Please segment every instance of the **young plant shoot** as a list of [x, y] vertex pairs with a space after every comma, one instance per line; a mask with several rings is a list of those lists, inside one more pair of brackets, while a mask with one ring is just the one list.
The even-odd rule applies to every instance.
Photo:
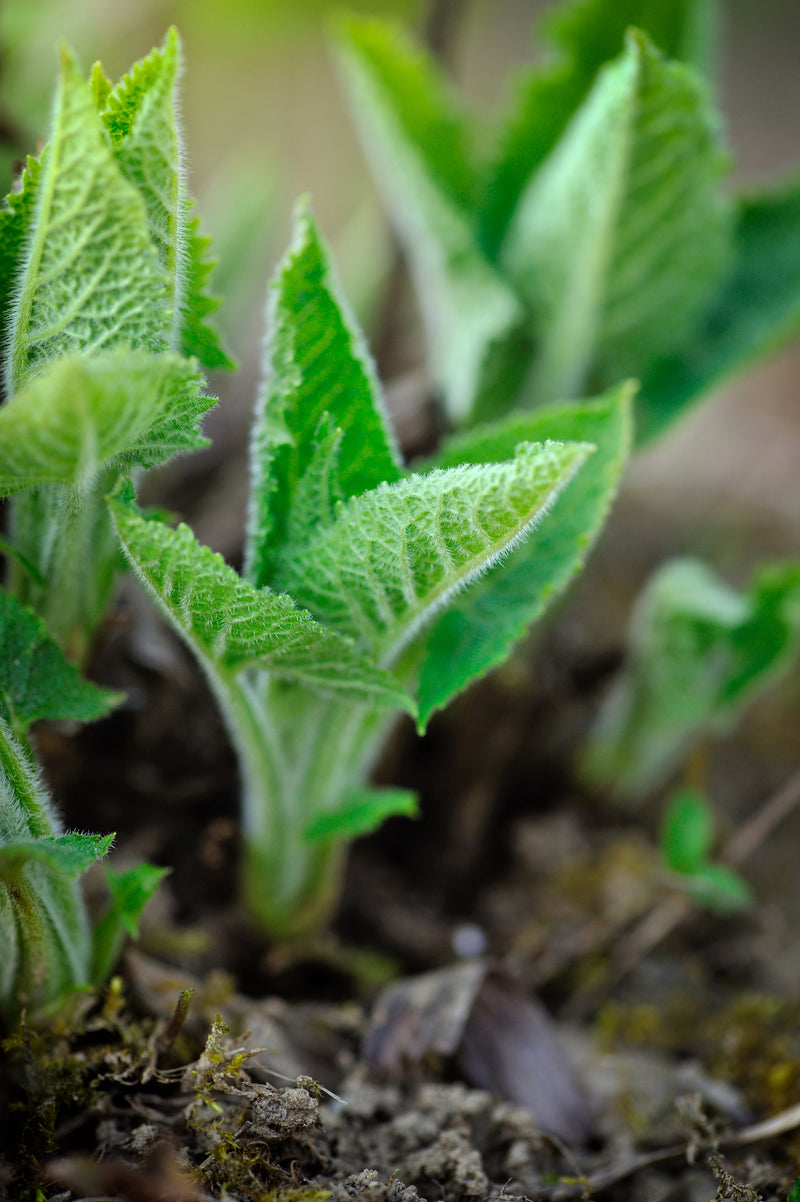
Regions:
[[641, 378], [636, 436], [651, 438], [722, 379], [775, 349], [800, 331], [800, 181], [732, 199], [723, 184], [729, 164], [705, 74], [711, 55], [714, 4], [709, 0], [654, 4], [647, 0], [571, 0], [554, 8], [545, 27], [558, 56], [522, 75], [489, 161], [481, 161], [476, 150], [480, 129], [460, 110], [436, 64], [391, 24], [372, 18], [350, 17], [339, 28], [338, 46], [344, 81], [368, 160], [409, 260], [427, 334], [432, 375], [455, 425], [603, 388], [628, 375]]
[[630, 434], [630, 388], [620, 388], [593, 403], [506, 422], [453, 446], [448, 461], [423, 473], [405, 471], [389, 430], [372, 364], [342, 300], [313, 219], [301, 208], [292, 244], [278, 272], [271, 295], [264, 381], [256, 406], [244, 579], [181, 527], [176, 530], [139, 514], [130, 484], [117, 488], [110, 503], [119, 537], [133, 570], [202, 663], [239, 755], [243, 791], [244, 899], [251, 913], [274, 937], [291, 937], [325, 921], [334, 900], [344, 844], [394, 813], [413, 813], [414, 797], [406, 792], [372, 789], [364, 783], [389, 725], [400, 710], [417, 715], [421, 728], [433, 711], [503, 658], [549, 599], [576, 573], [609, 508], [625, 460]]
[[605, 702], [589, 741], [582, 765], [584, 776], [596, 785], [632, 802], [661, 786], [702, 736], [731, 726], [747, 703], [795, 663], [800, 635], [800, 563], [777, 563], [759, 571], [745, 593], [734, 591], [699, 561], [683, 559], [668, 562], [658, 570], [638, 599], [631, 621], [626, 661]]
[[0, 948], [0, 1019], [10, 1023], [24, 1007], [32, 1012], [57, 1001], [74, 988], [102, 981], [113, 966], [124, 932], [135, 933], [139, 914], [165, 871], [145, 864], [121, 873], [106, 871], [113, 905], [92, 934], [78, 880], [92, 863], [106, 856], [114, 837], [65, 831], [39, 772], [27, 737], [31, 724], [43, 718], [92, 721], [105, 715], [121, 698], [83, 680], [47, 632], [41, 619], [0, 589]]
[[680, 790], [670, 797], [662, 822], [660, 843], [664, 865], [671, 875], [673, 882], [699, 904], [719, 913], [729, 913], [747, 908], [752, 902], [752, 895], [746, 881], [726, 865], [711, 859], [715, 822], [712, 808], [705, 796], [690, 790]]
[[38, 159], [29, 159], [19, 185], [0, 214], [0, 319], [2, 323], [4, 405], [0, 409], [0, 496], [12, 496], [10, 552], [12, 591], [33, 606], [71, 657], [84, 659], [92, 633], [104, 614], [120, 557], [103, 498], [120, 476], [165, 462], [174, 454], [204, 445], [198, 422], [214, 400], [204, 395], [196, 357], [206, 366], [222, 366], [228, 360], [207, 320], [216, 303], [204, 291], [210, 268], [183, 183], [175, 94], [180, 65], [180, 41], [173, 30], [163, 44], [113, 88], [97, 64], [88, 83], [68, 50], [62, 49], [60, 78], [49, 141]]

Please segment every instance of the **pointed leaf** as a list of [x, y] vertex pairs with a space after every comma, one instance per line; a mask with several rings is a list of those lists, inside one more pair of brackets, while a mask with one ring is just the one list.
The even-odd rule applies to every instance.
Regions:
[[714, 0], [573, 0], [556, 6], [541, 22], [541, 35], [555, 47], [556, 55], [552, 63], [527, 69], [517, 81], [510, 113], [501, 135], [499, 148], [486, 180], [480, 215], [481, 241], [490, 258], [496, 254], [525, 185], [551, 151], [590, 90], [601, 67], [621, 52], [626, 31], [631, 25], [643, 30], [666, 58], [684, 61], [707, 73], [710, 66], [716, 15]]
[[92, 938], [92, 960], [90, 976], [93, 984], [100, 985], [112, 970], [119, 954], [126, 935], [136, 939], [142, 912], [163, 879], [171, 870], [146, 863], [142, 863], [121, 872], [109, 867], [105, 871], [106, 881], [111, 897], [111, 905], [96, 926]]
[[176, 86], [181, 64], [181, 49], [177, 32], [174, 27], [169, 32], [163, 46], [139, 61], [108, 95], [101, 117], [110, 135], [117, 163], [126, 179], [134, 186], [144, 202], [150, 236], [156, 248], [159, 262], [170, 282], [170, 306], [172, 314], [171, 347], [178, 350], [184, 272], [186, 207], [182, 192], [180, 155], [181, 149], [176, 113]]
[[117, 349], [88, 358], [81, 355], [67, 356], [36, 377], [0, 409], [0, 494], [7, 495], [38, 484], [55, 483], [84, 487], [104, 468], [115, 461], [148, 467], [165, 461], [174, 454], [206, 445], [199, 432], [199, 418], [215, 401], [199, 393], [200, 379], [192, 363], [170, 354], [152, 356], [143, 351]]
[[[517, 298], [478, 248], [472, 202], [476, 176], [469, 160], [466, 128], [434, 66], [392, 25], [372, 19], [351, 18], [341, 26], [340, 47], [344, 76], [354, 116], [374, 175], [410, 260], [426, 327], [430, 357], [437, 383], [455, 420], [465, 420], [491, 388], [502, 387], [510, 397], [527, 357], [520, 343], [525, 317]], [[503, 404], [494, 396], [495, 410]]]
[[197, 543], [186, 525], [173, 530], [157, 521], [146, 521], [135, 507], [132, 485], [122, 485], [110, 500], [112, 514], [123, 549], [140, 581], [211, 674], [226, 674], [247, 667], [259, 667], [322, 692], [373, 705], [412, 709], [412, 703], [391, 676], [375, 668], [354, 651], [349, 642], [316, 623], [308, 613], [298, 610], [290, 597], [255, 588], [224, 563], [222, 557]]
[[305, 831], [305, 841], [311, 843], [348, 841], [369, 833], [378, 828], [387, 818], [399, 815], [416, 818], [419, 811], [417, 794], [408, 790], [383, 788], [367, 788], [354, 791], [344, 798], [341, 806], [334, 811], [319, 813]]
[[508, 458], [520, 441], [540, 441], [549, 436], [563, 441], [582, 440], [593, 443], [597, 449], [556, 502], [552, 512], [511, 557], [493, 567], [482, 580], [441, 615], [421, 642], [423, 656], [418, 689], [421, 727], [465, 687], [505, 661], [514, 645], [580, 570], [607, 517], [628, 457], [632, 431], [631, 408], [634, 387], [623, 384], [598, 400], [543, 408], [533, 415], [515, 416], [451, 441], [440, 460], [443, 467], [472, 462], [499, 462]]
[[714, 820], [711, 808], [705, 796], [689, 790], [681, 790], [670, 797], [661, 827], [660, 845], [665, 864], [672, 871], [680, 873], [693, 873], [702, 866], [709, 856], [713, 842]]
[[34, 216], [42, 167], [40, 160], [28, 157], [20, 182], [19, 190], [11, 193], [6, 199], [5, 206], [0, 212], [0, 313], [2, 317], [2, 353], [4, 357], [10, 332], [8, 326], [12, 310], [15, 285], [22, 264], [25, 245]]
[[609, 788], [624, 798], [635, 799], [660, 785], [697, 739], [710, 729], [727, 727], [748, 701], [774, 681], [795, 659], [800, 639], [800, 565], [791, 561], [769, 567], [758, 574], [745, 594], [731, 589], [698, 560], [674, 560], [664, 565], [652, 578], [638, 600], [631, 622], [627, 660], [601, 711], [584, 756], [583, 773], [597, 786]]
[[712, 863], [704, 865], [686, 877], [682, 883], [685, 889], [695, 901], [718, 913], [726, 914], [733, 913], [749, 908], [753, 903], [752, 891], [746, 881], [738, 874], [725, 865]]
[[733, 256], [725, 276], [704, 317], [684, 346], [674, 356], [653, 364], [645, 376], [636, 434], [641, 441], [657, 436], [693, 402], [720, 386], [727, 378], [783, 346], [800, 333], [800, 177], [795, 177], [779, 188], [739, 198], [736, 208]]
[[298, 552], [288, 547], [277, 574], [278, 581], [328, 625], [358, 641], [380, 664], [390, 664], [404, 646], [463, 590], [530, 532], [593, 449], [582, 443], [520, 446], [513, 462], [439, 470], [384, 486], [339, 505], [334, 525], [315, 532]]
[[668, 353], [683, 339], [712, 294], [725, 267], [729, 244], [728, 209], [718, 185], [727, 162], [720, 149], [717, 124], [700, 81], [682, 64], [663, 61], [643, 36], [633, 31], [627, 36], [625, 54], [602, 71], [588, 98], [523, 197], [503, 247], [502, 262], [532, 308], [540, 338], [539, 356], [531, 386], [537, 402], [579, 391], [591, 367], [604, 383], [646, 369], [655, 356]]
[[400, 477], [399, 458], [390, 434], [375, 373], [365, 345], [341, 295], [316, 226], [307, 208], [297, 211], [293, 242], [278, 271], [271, 296], [264, 386], [258, 400], [252, 442], [252, 486], [246, 559], [248, 575], [258, 587], [269, 582], [274, 551], [285, 540], [296, 492], [316, 459], [320, 444], [329, 434], [329, 425], [341, 432], [336, 463], [336, 489], [345, 498]]
[[39, 180], [36, 214], [30, 230], [10, 328], [9, 357], [6, 366], [6, 392], [10, 395], [51, 361], [74, 352], [89, 353], [123, 344], [153, 351], [164, 349], [164, 335], [169, 323], [167, 283], [150, 240], [145, 207], [135, 188], [124, 178], [103, 132], [93, 94], [68, 51], [63, 50], [61, 80], [52, 135]]
[[49, 635], [44, 624], [33, 612], [22, 605], [11, 595], [0, 590], [0, 716], [19, 735], [25, 734], [32, 723], [40, 719], [90, 721], [102, 717], [123, 700], [124, 695], [101, 689], [82, 678], [76, 668], [66, 660], [59, 646]]
[[28, 840], [0, 843], [0, 881], [10, 881], [17, 878], [22, 867], [27, 864], [36, 863], [43, 865], [69, 880], [77, 879], [95, 862], [107, 855], [115, 836], [111, 835], [103, 836], [73, 832], [65, 835]]
[[187, 255], [185, 287], [181, 299], [181, 352], [186, 356], [196, 358], [206, 370], [235, 370], [236, 364], [226, 350], [221, 336], [209, 319], [219, 308], [222, 302], [210, 289], [210, 280], [217, 262], [210, 256], [211, 238], [201, 232], [200, 218], [192, 213], [190, 203], [187, 213], [186, 229]]

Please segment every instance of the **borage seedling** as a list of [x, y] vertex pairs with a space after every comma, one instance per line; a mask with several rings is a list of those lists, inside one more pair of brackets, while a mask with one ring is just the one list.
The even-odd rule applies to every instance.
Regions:
[[344, 844], [393, 813], [413, 811], [413, 795], [364, 787], [368, 772], [396, 711], [416, 712], [421, 729], [432, 712], [499, 661], [580, 566], [614, 495], [629, 443], [631, 388], [622, 387], [597, 400], [487, 427], [449, 448], [440, 464], [423, 473], [405, 471], [389, 431], [378, 386], [361, 337], [350, 322], [310, 214], [300, 211], [292, 246], [279, 270], [270, 302], [265, 382], [258, 399], [252, 441], [252, 478], [244, 580], [181, 526], [176, 530], [139, 514], [131, 485], [119, 487], [109, 501], [120, 540], [135, 573], [198, 657], [217, 699], [239, 756], [243, 788], [244, 898], [250, 910], [273, 936], [289, 937], [325, 920], [333, 898]]
[[24, 1007], [33, 1012], [58, 1000], [76, 987], [100, 983], [112, 968], [125, 932], [135, 933], [138, 916], [166, 870], [143, 864], [121, 873], [108, 869], [105, 876], [113, 899], [110, 908], [92, 933], [78, 880], [91, 864], [107, 855], [114, 837], [65, 831], [35, 763], [28, 737], [29, 726], [40, 719], [91, 721], [104, 716], [121, 698], [83, 680], [46, 631], [41, 619], [0, 589], [0, 949], [0, 1017], [11, 1022]]
[[215, 402], [204, 394], [195, 356], [207, 367], [229, 362], [207, 320], [217, 303], [207, 295], [207, 240], [200, 236], [182, 180], [180, 142], [175, 113], [181, 47], [175, 32], [113, 88], [97, 64], [87, 84], [69, 51], [64, 48], [50, 140], [38, 159], [29, 159], [19, 185], [0, 214], [0, 318], [2, 322], [4, 406], [0, 407], [0, 496], [11, 496], [11, 590], [43, 616], [52, 634], [77, 659], [85, 658], [92, 634], [104, 613], [120, 556], [102, 499], [120, 475], [166, 462], [173, 454], [206, 445], [198, 432], [201, 415]]

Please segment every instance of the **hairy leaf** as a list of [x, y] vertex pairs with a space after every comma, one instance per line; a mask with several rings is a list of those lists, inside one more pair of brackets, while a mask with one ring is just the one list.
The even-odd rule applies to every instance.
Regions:
[[520, 446], [512, 462], [438, 470], [373, 490], [338, 506], [334, 525], [313, 532], [302, 549], [286, 548], [276, 579], [326, 624], [358, 641], [378, 663], [390, 664], [405, 645], [464, 589], [523, 539], [538, 522], [593, 449], [584, 443], [552, 444]]
[[275, 550], [286, 538], [298, 492], [307, 494], [306, 475], [317, 478], [320, 452], [324, 454], [332, 429], [336, 434], [336, 462], [329, 462], [333, 495], [346, 498], [400, 477], [399, 457], [390, 435], [377, 380], [364, 341], [347, 311], [314, 221], [304, 206], [297, 212], [293, 242], [274, 280], [270, 309], [264, 385], [257, 403], [252, 445], [252, 483], [246, 560], [248, 577], [259, 587], [269, 582]]
[[724, 269], [729, 246], [729, 214], [718, 184], [728, 161], [720, 151], [718, 130], [703, 85], [687, 66], [664, 61], [641, 34], [629, 32], [624, 55], [603, 70], [581, 109], [523, 196], [502, 250], [502, 262], [531, 306], [541, 340], [531, 389], [538, 402], [580, 390], [591, 367], [602, 383], [646, 369], [654, 357], [671, 352], [686, 335], [710, 297]]
[[123, 699], [123, 695], [101, 689], [82, 678], [76, 668], [66, 660], [60, 648], [48, 633], [43, 622], [30, 610], [20, 604], [12, 595], [0, 590], [0, 716], [18, 736], [25, 734], [32, 723], [40, 719], [91, 721], [104, 716]]
[[800, 331], [800, 176], [778, 188], [739, 198], [736, 207], [733, 254], [729, 268], [702, 321], [678, 353], [655, 364], [645, 373], [636, 433], [642, 441], [658, 435], [693, 402], [718, 387], [729, 376], [782, 347]]
[[115, 838], [114, 834], [103, 836], [72, 832], [64, 835], [47, 837], [34, 840], [22, 840], [0, 843], [0, 882], [18, 881], [23, 866], [34, 863], [41, 864], [69, 880], [73, 880], [80, 876], [96, 861], [106, 856]]
[[795, 657], [800, 639], [800, 565], [790, 561], [761, 570], [746, 593], [737, 593], [717, 578], [704, 564], [693, 560], [670, 561], [656, 573], [640, 597], [632, 618], [626, 663], [601, 712], [585, 755], [584, 772], [595, 783], [632, 800], [661, 784], [696, 740], [710, 729], [729, 725], [744, 705], [786, 669]]
[[0, 333], [2, 340], [0, 351], [5, 359], [10, 333], [8, 326], [13, 307], [14, 293], [17, 277], [21, 267], [26, 240], [33, 220], [37, 199], [42, 162], [29, 156], [21, 177], [18, 191], [14, 191], [6, 198], [5, 207], [0, 210], [0, 315]]
[[579, 571], [607, 517], [627, 459], [632, 433], [631, 406], [634, 388], [624, 384], [598, 400], [543, 408], [533, 415], [512, 417], [451, 441], [439, 462], [444, 466], [482, 462], [499, 462], [507, 458], [521, 441], [541, 441], [549, 436], [562, 441], [585, 440], [598, 448], [556, 502], [552, 513], [507, 560], [494, 566], [473, 588], [442, 614], [422, 641], [423, 656], [418, 691], [421, 727], [459, 692], [506, 659], [512, 647]]
[[[341, 28], [341, 59], [352, 107], [376, 181], [408, 254], [424, 318], [433, 370], [452, 417], [462, 421], [486, 398], [489, 388], [510, 390], [517, 381], [526, 358], [522, 329], [526, 319], [515, 295], [478, 248], [472, 205], [475, 174], [469, 162], [466, 128], [434, 67], [394, 26], [375, 20], [352, 18]], [[493, 397], [493, 410], [501, 408], [501, 400]]]
[[9, 333], [9, 354], [6, 366], [6, 392], [10, 395], [54, 359], [77, 352], [89, 353], [123, 344], [152, 351], [164, 350], [169, 320], [167, 281], [149, 237], [146, 210], [137, 190], [124, 178], [101, 127], [93, 94], [68, 51], [62, 49], [62, 70], [52, 135], [39, 178], [35, 219], [28, 233], [24, 263], [19, 279]]
[[705, 71], [710, 67], [716, 4], [711, 0], [573, 0], [556, 6], [541, 23], [542, 34], [556, 49], [553, 62], [527, 69], [517, 80], [511, 110], [500, 138], [499, 147], [485, 182], [485, 191], [480, 208], [480, 232], [482, 244], [489, 255], [495, 256], [526, 184], [551, 151], [587, 95], [603, 65], [620, 54], [627, 28], [633, 26], [644, 31], [667, 58], [685, 61]]
[[389, 817], [400, 815], [408, 817], [416, 817], [418, 813], [418, 799], [415, 793], [408, 790], [373, 787], [355, 790], [344, 798], [342, 804], [334, 811], [319, 813], [305, 831], [305, 840], [310, 843], [319, 843], [333, 841], [347, 841], [369, 833], [377, 828]]
[[132, 485], [124, 484], [110, 499], [112, 514], [125, 554], [146, 590], [211, 673], [230, 673], [246, 667], [259, 667], [322, 692], [375, 706], [413, 708], [405, 693], [390, 675], [377, 669], [355, 652], [349, 642], [316, 623], [309, 614], [298, 609], [290, 597], [252, 586], [225, 564], [221, 556], [198, 544], [188, 527], [182, 525], [174, 530], [157, 521], [146, 521], [134, 506]]
[[82, 355], [65, 356], [31, 381], [0, 409], [0, 494], [8, 495], [38, 484], [55, 483], [85, 488], [106, 466], [115, 463], [149, 467], [167, 460], [174, 454], [207, 445], [199, 432], [199, 418], [215, 401], [199, 392], [200, 378], [193, 363], [170, 354], [152, 356], [143, 351], [116, 349], [88, 358]]
[[210, 256], [211, 238], [203, 234], [199, 217], [191, 212], [191, 202], [187, 210], [186, 233], [187, 246], [186, 285], [181, 300], [182, 326], [180, 349], [184, 355], [196, 358], [204, 368], [211, 370], [220, 369], [233, 370], [237, 366], [226, 350], [221, 336], [209, 319], [220, 308], [221, 300], [211, 291], [210, 280], [217, 261]]

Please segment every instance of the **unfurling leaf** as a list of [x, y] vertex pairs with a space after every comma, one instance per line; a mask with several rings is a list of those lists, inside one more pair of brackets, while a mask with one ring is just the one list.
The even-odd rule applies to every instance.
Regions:
[[310, 843], [321, 843], [329, 841], [347, 841], [369, 833], [382, 824], [387, 818], [399, 815], [415, 818], [418, 814], [418, 799], [414, 791], [386, 788], [362, 788], [349, 793], [335, 810], [321, 813], [314, 818], [305, 831], [305, 840]]

